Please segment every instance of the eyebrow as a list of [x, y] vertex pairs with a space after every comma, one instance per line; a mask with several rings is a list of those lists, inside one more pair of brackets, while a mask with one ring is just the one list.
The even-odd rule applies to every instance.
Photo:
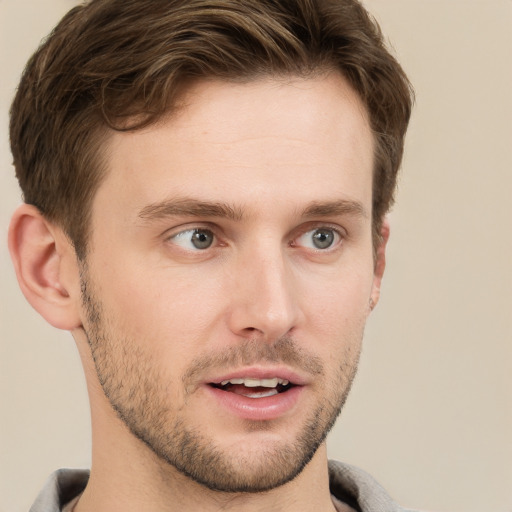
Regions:
[[237, 221], [241, 220], [243, 216], [241, 208], [232, 207], [223, 203], [213, 202], [209, 202], [192, 199], [182, 198], [184, 199], [166, 200], [159, 202], [150, 204], [141, 209], [138, 216], [142, 219], [147, 220], [156, 220], [172, 216], [212, 217], [226, 218], [230, 220]]
[[[141, 219], [149, 221], [162, 219], [167, 217], [178, 216], [207, 217], [215, 217], [224, 218], [234, 221], [238, 221], [242, 220], [244, 216], [243, 209], [238, 206], [231, 206], [224, 203], [203, 201], [189, 198], [183, 198], [181, 199], [170, 199], [150, 204], [142, 208], [138, 215]], [[340, 200], [320, 202], [312, 202], [303, 210], [301, 216], [305, 218], [350, 215], [366, 218], [369, 215], [363, 205], [359, 202], [351, 200], [341, 199]]]
[[340, 200], [323, 202], [313, 202], [303, 210], [302, 217], [320, 217], [333, 216], [354, 215], [352, 216], [367, 218], [368, 214], [365, 208], [360, 202], [351, 200], [341, 199]]

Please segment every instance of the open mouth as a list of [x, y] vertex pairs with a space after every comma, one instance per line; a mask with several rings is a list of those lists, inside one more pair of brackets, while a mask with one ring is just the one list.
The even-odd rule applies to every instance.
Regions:
[[215, 388], [226, 392], [230, 392], [250, 398], [259, 398], [270, 397], [285, 392], [295, 386], [287, 380], [275, 377], [273, 378], [262, 379], [248, 378], [235, 378], [223, 381], [219, 383], [211, 383], [210, 385]]

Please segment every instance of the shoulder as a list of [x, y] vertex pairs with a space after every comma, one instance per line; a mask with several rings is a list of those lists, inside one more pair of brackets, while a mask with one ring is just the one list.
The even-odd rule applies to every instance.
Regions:
[[398, 505], [371, 475], [360, 469], [353, 466], [336, 461], [329, 461], [330, 492], [333, 496], [346, 503], [356, 510], [363, 512], [414, 512]]
[[84, 490], [89, 478], [89, 470], [65, 469], [60, 469], [51, 474], [32, 506], [29, 512], [61, 512], [63, 506], [77, 496]]

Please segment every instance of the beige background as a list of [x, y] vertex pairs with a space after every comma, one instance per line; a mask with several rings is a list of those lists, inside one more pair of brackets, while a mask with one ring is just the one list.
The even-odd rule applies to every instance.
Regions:
[[[392, 215], [392, 236], [382, 300], [369, 323], [360, 374], [341, 420], [330, 437], [330, 456], [356, 464], [372, 473], [401, 504], [426, 510], [479, 512], [512, 511], [512, 154], [512, 0], [367, 0], [368, 7], [376, 15], [417, 89], [417, 104], [410, 132], [397, 206]], [[48, 473], [61, 466], [88, 466], [90, 437], [87, 399], [77, 356], [70, 335], [52, 330], [29, 308], [17, 287], [4, 243], [9, 215], [20, 200], [10, 161], [7, 140], [7, 109], [21, 69], [41, 38], [75, 2], [71, 0], [0, 0], [1, 95], [0, 144], [0, 337], [1, 433], [0, 456], [0, 512], [26, 512]]]

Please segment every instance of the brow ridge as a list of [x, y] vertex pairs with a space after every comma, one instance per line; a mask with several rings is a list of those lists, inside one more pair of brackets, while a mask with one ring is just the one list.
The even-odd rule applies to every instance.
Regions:
[[238, 221], [242, 219], [243, 215], [241, 208], [230, 206], [224, 203], [203, 201], [189, 198], [182, 198], [180, 199], [169, 199], [150, 204], [141, 209], [138, 216], [144, 220], [156, 220], [171, 216], [215, 217], [226, 218], [230, 220]]
[[[149, 221], [161, 219], [172, 216], [213, 217], [226, 218], [233, 221], [240, 221], [245, 217], [242, 208], [238, 206], [232, 206], [225, 203], [205, 201], [188, 198], [181, 198], [179, 199], [168, 199], [147, 205], [141, 209], [138, 215], [141, 219]], [[306, 206], [302, 212], [301, 216], [305, 218], [348, 215], [353, 215], [366, 218], [368, 214], [361, 202], [344, 199], [331, 201], [315, 201]]]
[[304, 209], [302, 213], [303, 217], [317, 217], [329, 216], [353, 215], [366, 218], [368, 217], [368, 213], [364, 206], [360, 202], [346, 199], [339, 199], [339, 200], [323, 202], [313, 202]]

